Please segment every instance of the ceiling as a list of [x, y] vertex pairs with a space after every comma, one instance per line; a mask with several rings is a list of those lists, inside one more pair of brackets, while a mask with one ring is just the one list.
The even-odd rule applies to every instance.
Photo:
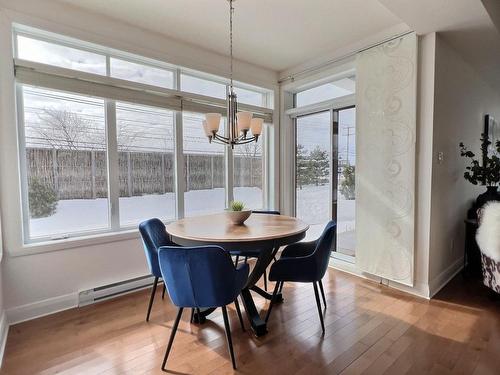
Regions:
[[[276, 71], [284, 70], [367, 38], [401, 23], [400, 19], [394, 15], [377, 0], [316, 0], [312, 1], [296, 0], [237, 0], [234, 4], [235, 9], [234, 22], [234, 54], [237, 59]], [[162, 34], [183, 42], [222, 54], [228, 54], [229, 3], [224, 0], [58, 0], [66, 3], [128, 23], [141, 28]]]
[[500, 0], [378, 0], [394, 14], [398, 16], [418, 34], [424, 34], [435, 31], [440, 33], [444, 40], [458, 52], [464, 60], [474, 67], [493, 88], [500, 92], [500, 35], [498, 27], [500, 26]]

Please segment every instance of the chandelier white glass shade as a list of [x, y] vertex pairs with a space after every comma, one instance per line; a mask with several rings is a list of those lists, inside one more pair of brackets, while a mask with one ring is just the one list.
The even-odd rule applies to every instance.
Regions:
[[[232, 149], [235, 145], [256, 142], [261, 134], [262, 130], [263, 120], [259, 118], [253, 118], [253, 113], [246, 111], [238, 112], [237, 96], [234, 91], [233, 86], [233, 14], [234, 10], [233, 5], [233, 0], [228, 0], [230, 9], [230, 84], [227, 91], [227, 135], [223, 135], [219, 134], [221, 114], [217, 113], [207, 113], [203, 122], [203, 127], [205, 134], [208, 138], [209, 142], [221, 143], [231, 145]], [[248, 134], [251, 130], [251, 136]]]

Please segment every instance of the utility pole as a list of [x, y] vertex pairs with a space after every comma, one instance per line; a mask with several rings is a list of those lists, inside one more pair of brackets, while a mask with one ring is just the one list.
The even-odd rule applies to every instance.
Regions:
[[349, 126], [345, 128], [346, 131], [341, 135], [345, 135], [347, 137], [346, 154], [346, 161], [347, 165], [350, 165], [349, 160], [349, 156], [350, 140], [350, 136], [355, 135], [355, 126]]

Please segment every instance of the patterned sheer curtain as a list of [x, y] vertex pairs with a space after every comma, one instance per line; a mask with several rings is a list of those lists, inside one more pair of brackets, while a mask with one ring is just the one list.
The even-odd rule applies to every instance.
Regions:
[[356, 260], [358, 268], [365, 272], [407, 285], [413, 286], [414, 260], [415, 182], [416, 97], [417, 51], [417, 36], [412, 33], [359, 53], [357, 57], [357, 100], [356, 104], [357, 130], [356, 193], [356, 227], [357, 239]]

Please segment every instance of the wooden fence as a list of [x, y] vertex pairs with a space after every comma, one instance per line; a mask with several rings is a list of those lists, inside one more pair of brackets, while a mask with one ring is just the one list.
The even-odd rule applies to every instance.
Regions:
[[[107, 176], [106, 153], [102, 151], [94, 151], [34, 148], [27, 148], [26, 153], [28, 180], [37, 179], [43, 183], [53, 187], [57, 192], [60, 199], [85, 199], [107, 197]], [[119, 175], [120, 197], [138, 196], [148, 194], [164, 194], [174, 191], [174, 153], [142, 152], [119, 152]], [[219, 188], [224, 187], [225, 174], [224, 159], [223, 155], [195, 154], [185, 154], [184, 163], [184, 175], [186, 186], [186, 191]], [[234, 156], [234, 186], [262, 187], [262, 161], [260, 157]]]

